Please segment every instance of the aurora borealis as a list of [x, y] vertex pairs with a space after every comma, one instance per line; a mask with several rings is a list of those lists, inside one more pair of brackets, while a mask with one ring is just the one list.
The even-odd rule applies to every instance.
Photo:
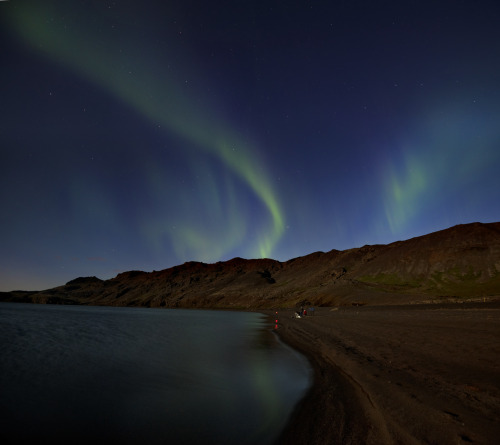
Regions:
[[1, 105], [0, 140], [1, 180], [0, 290], [49, 288], [79, 276], [95, 275], [106, 280], [125, 270], [159, 270], [188, 261], [216, 262], [239, 256], [246, 258], [268, 257], [282, 261], [319, 250], [342, 249], [406, 239], [461, 223], [500, 221], [500, 93], [500, 9], [494, 1], [382, 2], [296, 2], [252, 1], [230, 2], [172, 1], [11, 1], [0, 3]]

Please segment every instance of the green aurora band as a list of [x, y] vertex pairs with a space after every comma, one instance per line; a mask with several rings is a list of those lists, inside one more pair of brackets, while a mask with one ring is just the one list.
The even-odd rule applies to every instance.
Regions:
[[[458, 197], [456, 207], [457, 213], [475, 214], [475, 203], [487, 199], [483, 193], [479, 194], [474, 188], [478, 177], [495, 177], [500, 155], [498, 148], [500, 139], [499, 114], [497, 109], [485, 106], [485, 111], [470, 110], [466, 107], [467, 97], [450, 97], [443, 92], [441, 102], [453, 104], [445, 106], [439, 103], [435, 104], [419, 119], [411, 137], [406, 141], [402, 141], [399, 155], [383, 163], [381, 182], [384, 186], [383, 201], [386, 221], [392, 234], [397, 236], [411, 226], [414, 220], [437, 211], [437, 207], [443, 205], [453, 197]], [[451, 217], [447, 224], [457, 223], [455, 217]]]
[[428, 192], [429, 183], [426, 175], [425, 168], [419, 161], [410, 154], [405, 154], [403, 161], [403, 165], [397, 169], [389, 164], [386, 168], [386, 196], [384, 204], [386, 215], [386, 219], [392, 233], [396, 234], [405, 227], [408, 222], [415, 217], [419, 210], [419, 204], [422, 200], [422, 195]]
[[[58, 9], [50, 10], [50, 5], [45, 4], [41, 7], [32, 2], [11, 8], [10, 22], [16, 33], [33, 48], [111, 93], [150, 121], [181, 137], [209, 155], [221, 162], [253, 192], [268, 212], [271, 221], [266, 230], [262, 229], [256, 244], [257, 250], [250, 254], [262, 257], [270, 257], [274, 248], [284, 232], [284, 215], [263, 168], [256, 162], [256, 148], [243, 141], [241, 137], [212, 112], [214, 108], [201, 102], [199, 97], [179, 89], [179, 82], [158, 68], [158, 60], [165, 60], [167, 55], [143, 47], [123, 33], [113, 34], [109, 23], [102, 23], [100, 28], [95, 24], [96, 16], [102, 18], [101, 11], [76, 10], [64, 11]], [[209, 251], [218, 259], [245, 237], [239, 228], [229, 227], [225, 246], [207, 246], [207, 237], [200, 233], [198, 228], [189, 227], [184, 223], [174, 231], [169, 228], [171, 224], [164, 222], [146, 223], [149, 240], [159, 243], [165, 234], [170, 236], [178, 254], [187, 255], [194, 249]], [[87, 21], [100, 30], [97, 37], [83, 27]], [[243, 221], [234, 216], [228, 220], [233, 223]], [[135, 62], [133, 72], [128, 66], [131, 59]], [[126, 48], [127, 56], [123, 54], [121, 48]], [[211, 111], [203, 113], [203, 109]]]

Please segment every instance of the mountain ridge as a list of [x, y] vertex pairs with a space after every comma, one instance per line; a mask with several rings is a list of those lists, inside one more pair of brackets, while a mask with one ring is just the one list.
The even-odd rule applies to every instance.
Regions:
[[271, 259], [245, 259], [237, 257], [224, 262], [206, 263], [192, 261], [157, 272], [125, 271], [106, 281], [95, 277], [80, 277], [54, 288], [42, 291], [16, 291], [0, 293], [0, 301], [16, 301], [40, 303], [191, 308], [256, 309], [305, 305], [332, 306], [351, 304], [402, 304], [433, 301], [480, 299], [500, 296], [500, 222], [463, 224], [405, 240], [384, 244], [367, 245], [342, 251], [316, 252], [282, 262]]

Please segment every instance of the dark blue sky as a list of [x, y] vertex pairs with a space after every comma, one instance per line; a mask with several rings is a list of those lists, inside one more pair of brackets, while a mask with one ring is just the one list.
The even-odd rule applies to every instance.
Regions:
[[0, 2], [0, 105], [2, 113], [0, 124], [0, 290], [49, 288], [79, 276], [95, 275], [106, 280], [125, 270], [159, 270], [192, 260], [214, 262], [240, 256], [246, 258], [268, 257], [283, 261], [319, 250], [326, 251], [403, 240], [461, 223], [500, 221], [500, 8], [496, 1], [340, 1], [336, 2], [230, 1], [10, 1]]

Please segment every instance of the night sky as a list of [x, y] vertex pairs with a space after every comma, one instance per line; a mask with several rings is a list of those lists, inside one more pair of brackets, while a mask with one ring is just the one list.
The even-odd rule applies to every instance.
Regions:
[[0, 290], [40, 290], [56, 286], [82, 275], [109, 279], [126, 270], [160, 270], [188, 261], [217, 262], [235, 257], [286, 260], [320, 250], [343, 249], [407, 239], [462, 223], [500, 221], [500, 7], [498, 1], [354, 1], [220, 1], [190, 0], [160, 1], [12, 0], [0, 2]]

